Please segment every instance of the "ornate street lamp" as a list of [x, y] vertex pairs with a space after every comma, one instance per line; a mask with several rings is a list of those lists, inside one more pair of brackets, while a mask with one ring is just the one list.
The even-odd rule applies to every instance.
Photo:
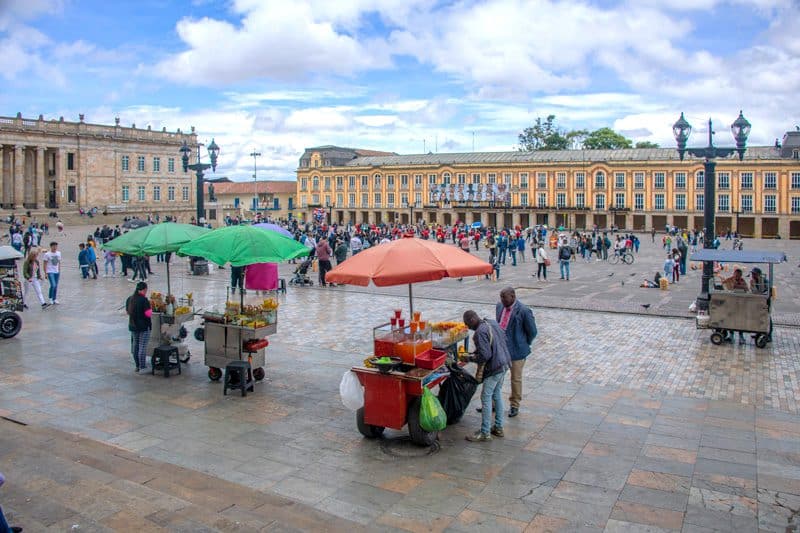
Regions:
[[404, 208], [408, 208], [410, 212], [409, 215], [409, 222], [410, 226], [415, 224], [413, 213], [414, 213], [414, 204], [407, 201], [405, 201], [403, 206]]
[[[731, 126], [731, 130], [736, 143], [736, 148], [720, 148], [713, 145], [713, 132], [712, 120], [708, 120], [708, 146], [703, 148], [687, 148], [686, 144], [691, 133], [692, 127], [685, 118], [683, 113], [673, 126], [673, 133], [677, 143], [677, 149], [682, 162], [686, 152], [696, 157], [704, 158], [704, 248], [712, 248], [715, 237], [716, 185], [715, 169], [716, 165], [716, 158], [725, 158], [737, 152], [740, 161], [743, 160], [746, 148], [746, 142], [752, 126], [744, 117], [741, 110], [738, 117]], [[710, 296], [709, 291], [710, 282], [713, 277], [713, 262], [705, 261], [703, 267], [703, 272], [701, 284], [701, 293], [698, 297], [696, 304], [698, 310], [708, 310]]]
[[203, 225], [205, 221], [204, 196], [204, 172], [210, 168], [215, 172], [218, 157], [220, 149], [213, 139], [207, 148], [211, 164], [200, 163], [200, 153], [199, 146], [203, 145], [198, 142], [197, 163], [189, 164], [191, 149], [185, 140], [182, 146], [179, 150], [182, 155], [182, 165], [184, 173], [191, 169], [196, 175], [196, 225]]

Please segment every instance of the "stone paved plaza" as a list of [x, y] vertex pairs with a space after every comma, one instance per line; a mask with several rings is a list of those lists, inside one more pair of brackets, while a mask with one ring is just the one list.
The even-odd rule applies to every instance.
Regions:
[[[134, 373], [122, 303], [134, 286], [119, 278], [79, 280], [74, 242], [88, 230], [80, 227], [62, 238], [65, 263], [59, 307], [24, 312], [24, 329], [16, 338], [0, 342], [0, 467], [9, 481], [0, 491], [0, 503], [14, 521], [32, 531], [64, 531], [77, 524], [81, 531], [136, 530], [233, 531], [275, 530], [470, 531], [783, 531], [800, 510], [800, 329], [795, 329], [798, 243], [764, 240], [763, 247], [786, 250], [791, 262], [778, 267], [776, 313], [788, 326], [777, 326], [773, 343], [762, 351], [752, 344], [715, 346], [684, 312], [700, 287], [698, 271], [667, 291], [638, 289], [641, 278], [661, 268], [661, 249], [645, 240], [635, 266], [574, 263], [571, 282], [560, 282], [553, 270], [547, 283], [535, 282], [530, 264], [502, 269], [500, 282], [475, 279], [449, 280], [415, 286], [416, 306], [430, 319], [458, 318], [467, 307], [491, 316], [500, 287], [517, 286], [520, 299], [534, 307], [540, 334], [526, 368], [521, 416], [507, 421], [505, 438], [477, 445], [463, 439], [480, 425], [474, 410], [440, 434], [439, 446], [432, 450], [413, 448], [392, 430], [380, 442], [363, 439], [355, 427], [355, 417], [339, 401], [338, 386], [343, 373], [366, 357], [371, 346], [371, 328], [397, 307], [407, 307], [406, 288], [292, 288], [280, 298], [279, 329], [267, 351], [267, 379], [245, 398], [222, 395], [222, 385], [207, 380], [200, 342], [189, 341], [193, 356], [180, 377], [139, 376]], [[199, 279], [185, 275], [182, 259], [173, 263], [173, 293], [194, 292], [200, 306], [208, 308], [224, 304], [227, 269]], [[164, 266], [153, 262], [152, 290], [165, 290]], [[281, 265], [287, 277], [294, 265]]]

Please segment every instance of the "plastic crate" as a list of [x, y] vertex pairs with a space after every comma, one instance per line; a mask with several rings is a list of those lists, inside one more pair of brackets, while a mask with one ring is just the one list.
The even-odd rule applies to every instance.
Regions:
[[445, 363], [446, 356], [446, 352], [434, 349], [431, 349], [422, 354], [416, 356], [415, 361], [415, 365], [418, 367], [432, 370], [438, 368]]

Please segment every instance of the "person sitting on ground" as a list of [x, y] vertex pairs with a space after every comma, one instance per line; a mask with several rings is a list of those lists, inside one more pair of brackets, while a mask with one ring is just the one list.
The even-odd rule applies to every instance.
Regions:
[[656, 271], [653, 281], [649, 280], [645, 278], [641, 286], [639, 287], [646, 288], [660, 288], [660, 281], [662, 277], [660, 273]]

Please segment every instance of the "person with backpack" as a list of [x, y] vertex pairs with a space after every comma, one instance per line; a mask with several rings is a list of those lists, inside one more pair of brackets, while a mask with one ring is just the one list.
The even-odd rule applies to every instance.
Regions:
[[561, 280], [569, 281], [570, 275], [570, 268], [571, 250], [567, 241], [564, 239], [559, 243], [558, 252], [558, 258], [559, 260]]

